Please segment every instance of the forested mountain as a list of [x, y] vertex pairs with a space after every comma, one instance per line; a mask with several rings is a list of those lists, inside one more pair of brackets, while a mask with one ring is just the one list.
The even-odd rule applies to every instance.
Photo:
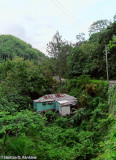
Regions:
[[45, 55], [40, 51], [36, 49], [32, 48], [32, 46], [23, 41], [18, 38], [11, 35], [0, 35], [0, 61], [8, 59], [12, 60], [13, 58], [17, 56], [17, 57], [21, 57], [25, 59], [23, 60], [27, 60], [27, 59], [31, 60], [35, 60], [37, 61], [42, 59], [45, 58]]

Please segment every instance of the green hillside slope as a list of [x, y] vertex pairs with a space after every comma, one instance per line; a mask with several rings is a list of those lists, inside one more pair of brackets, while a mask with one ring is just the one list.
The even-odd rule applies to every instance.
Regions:
[[23, 41], [18, 38], [11, 35], [0, 35], [0, 61], [4, 60], [6, 61], [8, 59], [12, 60], [13, 58], [17, 56], [18, 57], [23, 57], [25, 61], [26, 59], [33, 60], [38, 60], [38, 59], [40, 60], [46, 57], [45, 56], [41, 51], [40, 51], [36, 49], [32, 48], [32, 46]]

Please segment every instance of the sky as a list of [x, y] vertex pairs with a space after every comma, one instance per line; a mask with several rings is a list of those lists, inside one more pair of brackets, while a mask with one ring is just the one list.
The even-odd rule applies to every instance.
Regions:
[[89, 33], [88, 32], [90, 25], [94, 22], [98, 20], [103, 20], [105, 19], [113, 21], [113, 17], [116, 13], [116, 0], [0, 0], [0, 34], [10, 34], [15, 36], [30, 44], [35, 48], [38, 49], [44, 53], [47, 54], [46, 50], [48, 42], [52, 41], [52, 38], [58, 30], [61, 36], [62, 34], [62, 38], [71, 42], [74, 43], [76, 42], [76, 36], [80, 33], [84, 33], [86, 34], [86, 38], [88, 38]]

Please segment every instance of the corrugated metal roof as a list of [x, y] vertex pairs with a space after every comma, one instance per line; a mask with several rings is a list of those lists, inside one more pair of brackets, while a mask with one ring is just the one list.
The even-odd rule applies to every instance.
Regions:
[[70, 102], [66, 100], [61, 100], [63, 101], [56, 101], [61, 104], [68, 103]]
[[32, 101], [39, 103], [40, 102], [54, 101], [58, 101], [56, 102], [61, 101], [68, 101], [70, 105], [71, 104], [75, 104], [77, 101], [78, 100], [74, 97], [63, 93], [62, 94], [58, 93], [60, 94], [52, 94], [46, 95], [35, 100]]
[[68, 106], [73, 103], [66, 100], [62, 100], [64, 101], [57, 101], [60, 105], [61, 106]]

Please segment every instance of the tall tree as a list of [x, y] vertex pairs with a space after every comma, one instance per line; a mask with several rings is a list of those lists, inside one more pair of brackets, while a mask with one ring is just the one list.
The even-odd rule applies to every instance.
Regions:
[[113, 17], [114, 23], [116, 20], [116, 13]]
[[112, 40], [110, 42], [109, 40], [108, 49], [108, 62], [109, 66], [108, 64], [109, 68], [108, 66], [109, 70], [109, 73], [110, 79], [115, 79], [115, 75], [116, 65], [115, 61], [116, 63], [116, 53], [115, 55], [116, 51], [116, 36], [113, 36]]
[[76, 42], [76, 46], [80, 46], [85, 40], [85, 34], [83, 33], [78, 33], [80, 34], [76, 35], [76, 40], [77, 38], [78, 42]]
[[89, 31], [89, 35], [90, 35], [94, 33], [100, 32], [107, 28], [107, 26], [108, 26], [112, 23], [106, 19], [104, 20], [99, 20], [95, 22], [90, 26]]
[[53, 60], [55, 71], [56, 69], [56, 73], [59, 77], [60, 81], [60, 87], [62, 91], [62, 89], [61, 77], [64, 77], [66, 73], [66, 64], [67, 58], [69, 54], [71, 49], [71, 45], [70, 44], [69, 45], [67, 41], [63, 40], [62, 41], [62, 36], [60, 35], [58, 31], [57, 31], [55, 35], [53, 36], [52, 41], [47, 44], [47, 50], [48, 54], [52, 57], [54, 61]]

